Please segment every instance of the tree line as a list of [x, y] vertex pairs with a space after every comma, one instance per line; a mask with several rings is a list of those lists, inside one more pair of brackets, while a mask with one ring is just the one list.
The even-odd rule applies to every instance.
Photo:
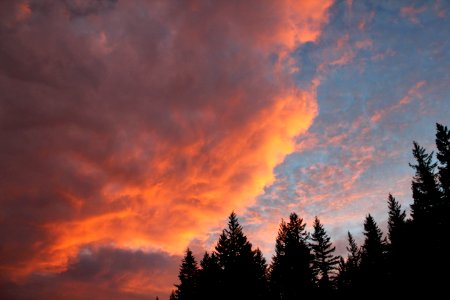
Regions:
[[396, 199], [390, 193], [387, 200], [388, 210], [388, 231], [385, 237], [373, 217], [369, 214], [365, 217], [363, 230], [364, 240], [360, 247], [349, 231], [346, 257], [335, 255], [335, 249], [325, 228], [318, 217], [314, 217], [313, 232], [307, 232], [304, 220], [295, 213], [291, 213], [288, 221], [281, 220], [275, 244], [275, 252], [269, 265], [258, 248], [254, 249], [245, 234], [234, 211], [229, 217], [227, 226], [222, 232], [213, 252], [205, 252], [199, 263], [188, 247], [182, 261], [179, 273], [179, 282], [170, 296], [170, 300], [219, 299], [294, 300], [310, 297], [322, 298], [334, 296], [353, 297], [365, 297], [389, 295], [417, 296], [425, 293], [429, 296], [433, 295], [447, 294], [450, 275], [450, 254], [448, 250], [450, 209], [450, 133], [447, 127], [436, 123], [436, 156], [414, 141], [412, 151], [416, 163], [410, 165], [415, 171], [411, 184], [413, 201], [410, 207], [411, 212], [409, 217]]

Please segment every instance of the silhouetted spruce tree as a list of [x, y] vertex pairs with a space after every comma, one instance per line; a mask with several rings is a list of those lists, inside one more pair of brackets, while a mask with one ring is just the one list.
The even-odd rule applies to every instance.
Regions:
[[[437, 158], [439, 162], [438, 170], [438, 174], [439, 184], [442, 192], [441, 197], [441, 201], [437, 204], [438, 217], [438, 225], [442, 228], [439, 234], [441, 237], [449, 234], [450, 230], [450, 132], [447, 127], [440, 124], [436, 124], [437, 131], [436, 134]], [[445, 241], [442, 241], [442, 247], [445, 243]]]
[[[433, 161], [433, 151], [429, 155], [425, 149], [414, 142], [413, 154], [417, 164], [409, 164], [416, 171], [412, 181], [413, 203], [411, 204], [412, 226], [411, 240], [408, 247], [414, 252], [415, 260], [415, 268], [418, 275], [412, 279], [412, 286], [417, 289], [428, 290], [436, 288], [436, 280], [427, 274], [436, 274], [439, 270], [442, 258], [441, 233], [439, 222], [439, 203], [442, 201], [435, 171], [437, 163]], [[422, 242], [425, 235], [427, 238], [427, 243]]]
[[388, 210], [389, 208], [388, 215], [389, 215], [388, 222], [388, 237], [391, 245], [391, 249], [397, 247], [401, 245], [404, 234], [406, 223], [406, 212], [400, 208], [402, 207], [390, 193], [388, 199]]
[[174, 290], [173, 289], [170, 295], [169, 300], [177, 300], [177, 297]]
[[276, 241], [275, 252], [270, 269], [270, 287], [272, 299], [298, 299], [312, 294], [314, 284], [313, 275], [311, 267], [312, 258], [308, 242], [308, 234], [305, 230], [306, 224], [303, 223], [303, 219], [299, 218], [296, 213], [291, 213], [289, 223], [281, 222]]
[[180, 269], [179, 276], [180, 284], [174, 286], [178, 287], [177, 288], [174, 294], [175, 299], [180, 300], [188, 300], [197, 299], [198, 295], [198, 276], [199, 270], [198, 265], [193, 255], [191, 249], [187, 248], [185, 256], [182, 261]]
[[447, 253], [449, 248], [445, 246], [448, 244], [448, 237], [450, 233], [450, 132], [447, 127], [437, 123], [436, 126], [436, 136], [437, 158], [439, 163], [438, 168], [438, 180], [441, 193], [440, 201], [436, 205], [436, 243], [435, 252], [439, 253], [440, 260], [435, 263], [440, 265], [434, 270], [438, 278], [437, 285], [441, 287], [446, 286], [450, 280], [450, 276], [448, 271], [450, 268], [450, 257]]
[[243, 233], [241, 225], [239, 223], [234, 211], [229, 217], [228, 228], [223, 230], [216, 247], [216, 251], [222, 272], [222, 287], [220, 293], [216, 299], [220, 297], [223, 299], [259, 299], [259, 288], [261, 284], [257, 266], [260, 262], [256, 261], [254, 252], [251, 244]]
[[364, 232], [365, 240], [362, 249], [360, 267], [361, 265], [361, 278], [362, 288], [368, 292], [375, 293], [375, 294], [380, 292], [380, 287], [385, 284], [385, 261], [384, 257], [385, 251], [385, 243], [382, 238], [382, 232], [377, 225], [370, 213], [366, 218], [364, 224]]
[[200, 262], [201, 270], [200, 268], [199, 275], [198, 285], [199, 289], [199, 299], [203, 300], [207, 300], [211, 299], [211, 295], [213, 295], [220, 291], [222, 280], [222, 272], [217, 255], [213, 252], [210, 256], [206, 251], [203, 258]]
[[333, 288], [333, 281], [336, 275], [335, 271], [339, 262], [339, 256], [334, 256], [335, 247], [333, 247], [329, 237], [317, 216], [316, 216], [314, 221], [313, 228], [314, 230], [311, 236], [311, 241], [310, 245], [312, 250], [313, 256], [312, 268], [316, 283], [322, 293], [330, 293]]
[[439, 164], [438, 171], [440, 185], [442, 189], [447, 205], [449, 204], [450, 200], [450, 132], [447, 127], [437, 123], [436, 126], [437, 130], [436, 135], [437, 157]]
[[389, 193], [388, 200], [388, 237], [389, 239], [387, 261], [389, 274], [388, 273], [389, 288], [394, 289], [400, 285], [406, 285], [409, 277], [408, 265], [411, 261], [410, 252], [408, 249], [408, 236], [409, 238], [408, 226], [406, 218], [406, 213], [396, 199]]
[[256, 289], [257, 293], [255, 299], [269, 299], [269, 294], [267, 272], [267, 263], [262, 253], [258, 247], [254, 252], [254, 256], [256, 280]]
[[348, 245], [346, 248], [348, 252], [347, 259], [345, 262], [343, 258], [341, 258], [339, 264], [338, 287], [341, 295], [356, 295], [356, 291], [360, 289], [360, 271], [361, 255], [361, 251], [353, 237], [349, 231], [348, 234]]
[[427, 229], [432, 226], [435, 213], [436, 204], [439, 202], [441, 196], [436, 179], [435, 169], [438, 163], [433, 162], [433, 152], [427, 155], [425, 148], [421, 147], [418, 143], [414, 142], [413, 155], [416, 160], [417, 164], [410, 164], [411, 167], [415, 169], [416, 172], [412, 182], [413, 202], [411, 206], [411, 214], [414, 223]]

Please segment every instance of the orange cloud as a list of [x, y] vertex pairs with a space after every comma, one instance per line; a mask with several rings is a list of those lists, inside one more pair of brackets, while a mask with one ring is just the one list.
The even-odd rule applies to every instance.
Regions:
[[[265, 186], [273, 181], [273, 168], [295, 149], [294, 138], [308, 129], [317, 113], [315, 86], [307, 90], [297, 89], [290, 75], [288, 54], [301, 43], [317, 40], [332, 1], [309, 1], [243, 2], [238, 5], [225, 1], [211, 5], [204, 3], [151, 3], [144, 1], [52, 2], [39, 6], [30, 1], [34, 14], [47, 16], [27, 19], [2, 37], [2, 44], [9, 45], [7, 59], [0, 57], [0, 66], [4, 67], [0, 82], [4, 95], [0, 120], [9, 140], [0, 151], [0, 173], [6, 180], [0, 183], [2, 209], [10, 214], [2, 215], [3, 233], [0, 267], [11, 279], [18, 280], [37, 272], [62, 274], [70, 271], [68, 260], [80, 254], [80, 248], [105, 246], [130, 251], [164, 252], [179, 255], [193, 239], [205, 239], [209, 229], [217, 226], [232, 209], [241, 210], [250, 205]], [[160, 284], [132, 275], [116, 282], [122, 291], [150, 295]]]

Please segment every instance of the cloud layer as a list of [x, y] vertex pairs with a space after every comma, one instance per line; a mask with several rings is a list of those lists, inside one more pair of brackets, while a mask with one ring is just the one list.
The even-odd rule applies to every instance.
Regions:
[[[101, 280], [139, 294], [154, 295], [161, 292], [158, 281], [152, 285], [136, 276], [123, 280], [104, 268], [120, 267], [118, 260], [137, 261], [138, 271], [146, 265], [138, 262], [146, 255], [161, 253], [180, 254], [193, 238], [205, 239], [208, 228], [215, 226], [233, 209], [241, 209], [252, 203], [255, 196], [273, 180], [273, 169], [295, 146], [292, 140], [309, 127], [317, 113], [314, 85], [300, 89], [292, 81], [293, 64], [288, 54], [302, 43], [316, 41], [326, 20], [330, 1], [180, 1], [1, 1], [0, 11], [0, 136], [2, 143], [0, 150], [0, 267], [8, 282], [28, 282], [32, 276], [58, 276], [62, 287], [77, 276], [92, 276], [94, 282]], [[53, 298], [63, 297], [77, 299], [86, 295], [53, 294]], [[95, 270], [85, 270], [85, 259], [93, 259]]]

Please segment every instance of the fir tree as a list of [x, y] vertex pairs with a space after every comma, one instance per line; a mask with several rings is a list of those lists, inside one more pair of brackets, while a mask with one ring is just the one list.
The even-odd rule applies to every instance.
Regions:
[[348, 234], [348, 245], [346, 248], [348, 252], [346, 261], [341, 257], [339, 264], [338, 287], [341, 292], [341, 295], [350, 294], [355, 295], [355, 291], [359, 289], [360, 285], [360, 271], [361, 255], [361, 251], [353, 237], [349, 231]]
[[[440, 237], [446, 236], [450, 231], [450, 161], [450, 132], [447, 127], [440, 124], [436, 124], [437, 130], [436, 135], [437, 157], [439, 162], [438, 171], [439, 184], [442, 192], [441, 199], [437, 205], [437, 214], [438, 226], [440, 227], [439, 234]], [[446, 241], [441, 241], [442, 246], [443, 248]]]
[[415, 142], [414, 141], [413, 155], [416, 160], [417, 164], [410, 164], [411, 167], [415, 169], [416, 172], [412, 182], [413, 202], [411, 206], [413, 222], [420, 226], [431, 226], [435, 212], [436, 204], [439, 202], [440, 194], [436, 180], [435, 167], [436, 169], [437, 164], [433, 162], [433, 152], [427, 154], [425, 149]]
[[449, 204], [450, 198], [450, 132], [447, 127], [437, 123], [436, 126], [437, 130], [436, 135], [437, 157], [440, 164], [438, 168], [439, 180], [447, 205]]
[[196, 299], [198, 295], [198, 286], [197, 288], [198, 280], [198, 274], [199, 270], [198, 265], [192, 252], [189, 248], [187, 248], [185, 256], [182, 261], [180, 269], [179, 276], [180, 284], [176, 285], [177, 289], [175, 292], [175, 299], [182, 300], [187, 300]]
[[255, 253], [252, 249], [252, 245], [247, 239], [247, 237], [243, 234], [242, 227], [239, 223], [234, 211], [229, 217], [228, 228], [223, 230], [216, 247], [216, 251], [219, 263], [222, 270], [222, 294], [218, 297], [224, 297], [224, 299], [259, 299], [259, 289], [261, 282], [259, 281], [260, 273], [257, 265], [262, 263], [255, 260]]
[[[440, 204], [442, 200], [435, 172], [437, 163], [433, 162], [433, 152], [427, 154], [425, 149], [414, 142], [413, 154], [417, 164], [410, 164], [411, 167], [415, 169], [415, 174], [412, 181], [413, 203], [411, 206], [412, 214], [412, 230], [409, 248], [413, 253], [415, 261], [415, 270], [419, 275], [412, 279], [412, 285], [414, 288], [423, 287], [423, 290], [430, 290], [436, 288], [436, 280], [432, 280], [432, 276], [426, 276], [426, 274], [440, 274], [440, 261], [443, 257], [442, 237], [441, 210]], [[427, 236], [428, 243], [423, 242], [423, 236]]]
[[406, 222], [406, 212], [400, 208], [402, 207], [390, 193], [388, 199], [388, 210], [389, 208], [388, 216], [389, 214], [388, 223], [388, 236], [390, 244], [394, 248], [402, 244], [402, 239], [404, 238]]
[[448, 236], [450, 231], [450, 132], [448, 128], [440, 124], [436, 124], [436, 136], [437, 158], [439, 162], [438, 171], [438, 176], [441, 193], [441, 198], [436, 207], [436, 217], [435, 234], [436, 246], [433, 252], [441, 258], [435, 262], [440, 267], [434, 268], [434, 272], [439, 280], [437, 284], [441, 287], [446, 286], [450, 279], [449, 271], [450, 267], [450, 258], [447, 253]]
[[335, 247], [333, 247], [329, 237], [320, 221], [316, 215], [313, 226], [314, 230], [311, 237], [312, 243], [310, 243], [311, 248], [313, 253], [313, 272], [315, 276], [317, 284], [321, 291], [326, 292], [331, 291], [332, 287], [332, 281], [335, 275], [336, 265], [339, 264], [339, 256], [335, 256], [333, 253], [335, 252]]
[[308, 242], [308, 234], [305, 230], [306, 224], [303, 223], [303, 219], [299, 218], [295, 213], [291, 213], [289, 223], [281, 222], [276, 242], [275, 255], [272, 260], [270, 275], [270, 283], [272, 299], [297, 299], [302, 296], [310, 295], [314, 284], [312, 271], [310, 267], [312, 259]]
[[222, 279], [222, 272], [217, 255], [213, 252], [210, 256], [206, 251], [200, 263], [201, 268], [199, 272], [199, 299], [204, 300], [211, 299], [211, 295], [213, 295], [219, 291], [221, 287]]
[[254, 252], [254, 262], [256, 278], [255, 277], [256, 283], [256, 289], [257, 293], [255, 299], [269, 299], [268, 296], [269, 291], [268, 287], [267, 270], [267, 264], [265, 258], [264, 258], [262, 253], [258, 247]]
[[388, 250], [388, 268], [389, 272], [387, 280], [389, 281], [389, 288], [393, 289], [399, 284], [406, 285], [411, 272], [407, 271], [408, 267], [408, 262], [412, 261], [411, 251], [408, 251], [409, 235], [406, 218], [406, 213], [396, 199], [389, 193], [388, 200], [388, 235], [389, 241]]
[[361, 265], [362, 286], [365, 290], [376, 293], [384, 282], [385, 276], [384, 271], [385, 259], [384, 261], [385, 243], [382, 239], [382, 233], [372, 216], [369, 214], [366, 218], [364, 224], [364, 232], [365, 240], [362, 248]]

